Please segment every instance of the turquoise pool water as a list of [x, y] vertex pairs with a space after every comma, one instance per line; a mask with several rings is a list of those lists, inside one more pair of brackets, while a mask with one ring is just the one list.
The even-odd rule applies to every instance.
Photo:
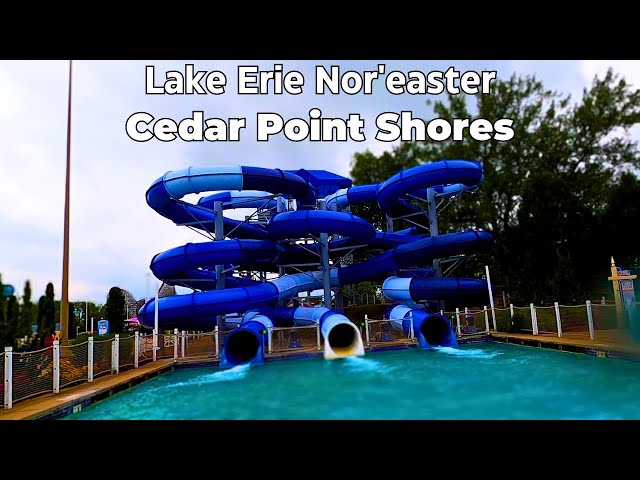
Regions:
[[328, 361], [318, 358], [273, 362], [251, 368], [244, 366], [226, 370], [207, 368], [177, 370], [115, 395], [65, 418], [69, 420], [94, 419], [640, 419], [640, 363], [510, 344], [484, 343], [432, 351], [408, 350], [369, 353], [365, 357]]

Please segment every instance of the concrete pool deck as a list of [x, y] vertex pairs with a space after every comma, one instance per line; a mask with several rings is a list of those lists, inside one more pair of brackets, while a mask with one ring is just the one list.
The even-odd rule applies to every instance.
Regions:
[[173, 368], [174, 360], [161, 360], [143, 365], [136, 369], [132, 369], [119, 374], [103, 376], [90, 383], [85, 383], [62, 390], [57, 394], [51, 393], [17, 403], [10, 409], [0, 410], [0, 420], [20, 420], [60, 418], [74, 412], [74, 408], [87, 406], [109, 396], [143, 382], [148, 379], [166, 372]]
[[627, 330], [596, 330], [594, 338], [592, 341], [588, 331], [570, 332], [563, 332], [563, 337], [558, 337], [556, 333], [547, 333], [536, 335], [520, 333], [490, 332], [490, 336], [494, 341], [547, 348], [586, 354], [602, 357], [619, 358], [640, 361], [640, 344], [634, 344]]

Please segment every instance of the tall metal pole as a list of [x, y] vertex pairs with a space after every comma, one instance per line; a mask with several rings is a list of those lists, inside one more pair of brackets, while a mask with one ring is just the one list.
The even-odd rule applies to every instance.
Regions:
[[71, 166], [70, 161], [71, 139], [71, 123], [72, 101], [72, 59], [69, 63], [68, 109], [67, 122], [67, 141], [66, 164], [65, 196], [64, 219], [63, 261], [62, 286], [62, 293], [60, 313], [61, 336], [60, 340], [60, 344], [64, 346], [68, 345], [69, 294], [68, 296], [69, 270], [69, 239], [70, 207], [70, 174]]
[[486, 278], [488, 287], [488, 291], [492, 316], [492, 322], [494, 327], [494, 331], [498, 331], [497, 330], [494, 301], [491, 282], [490, 276], [489, 269], [488, 265], [485, 266]]
[[[215, 216], [215, 230], [214, 235], [216, 241], [224, 241], [224, 226], [223, 207], [222, 202], [218, 201], [214, 202]], [[215, 265], [216, 275], [216, 289], [225, 289], [225, 278], [222, 272], [224, 269], [224, 265]], [[226, 331], [225, 322], [225, 318], [222, 314], [217, 317], [217, 326], [219, 331]]]
[[[328, 239], [328, 233], [320, 233], [320, 246], [321, 260], [323, 275], [324, 305], [327, 308], [331, 309], [332, 307], [330, 276], [329, 252]], [[326, 210], [326, 204], [323, 198], [319, 202], [319, 210]]]

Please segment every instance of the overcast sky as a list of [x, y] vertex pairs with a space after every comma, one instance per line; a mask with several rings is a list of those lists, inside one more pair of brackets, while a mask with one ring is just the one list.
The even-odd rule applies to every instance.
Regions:
[[[384, 62], [388, 70], [445, 70], [451, 65], [460, 70], [497, 70], [499, 80], [514, 73], [534, 74], [549, 87], [578, 97], [596, 74], [603, 74], [610, 65], [636, 87], [640, 87], [640, 61], [378, 61], [340, 62], [301, 61], [241, 62], [270, 70], [274, 63], [283, 63], [285, 71], [296, 69], [305, 74], [305, 89], [302, 95], [236, 95], [236, 62], [210, 62], [182, 60], [178, 61], [74, 61], [72, 138], [70, 299], [104, 302], [109, 288], [115, 285], [129, 290], [136, 298], [146, 297], [150, 258], [157, 253], [185, 243], [203, 241], [203, 237], [156, 214], [145, 202], [145, 192], [151, 183], [166, 172], [194, 165], [222, 164], [247, 165], [287, 169], [326, 169], [348, 177], [352, 155], [367, 148], [379, 154], [391, 145], [374, 140], [375, 118], [380, 112], [409, 110], [426, 119], [433, 114], [425, 104], [426, 96], [390, 95], [378, 84], [371, 95], [314, 95], [315, 64], [339, 64], [342, 69], [369, 70]], [[50, 280], [54, 285], [57, 299], [61, 292], [64, 186], [66, 143], [68, 61], [0, 61], [0, 272], [4, 283], [12, 284], [21, 295], [25, 281], [30, 278], [36, 302]], [[247, 126], [239, 142], [134, 142], [125, 133], [125, 120], [134, 112], [143, 111], [177, 120], [190, 116], [193, 110], [203, 110], [206, 117], [247, 117]], [[291, 142], [280, 136], [268, 142], [256, 142], [255, 113], [274, 110], [286, 118], [306, 115], [311, 107], [319, 107], [325, 116], [346, 117], [350, 113], [360, 113], [366, 122], [367, 142]], [[145, 95], [145, 65], [155, 65], [157, 80], [168, 70], [184, 70], [185, 63], [195, 63], [197, 70], [223, 70], [229, 81], [225, 95]], [[637, 127], [633, 136], [640, 138]]]

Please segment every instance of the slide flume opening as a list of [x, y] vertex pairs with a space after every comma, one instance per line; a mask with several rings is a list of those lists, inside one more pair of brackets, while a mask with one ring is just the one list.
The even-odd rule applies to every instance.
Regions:
[[330, 331], [327, 340], [332, 350], [339, 356], [346, 356], [354, 354], [358, 346], [359, 335], [354, 324], [341, 323], [334, 326]]
[[247, 363], [254, 359], [258, 353], [260, 343], [258, 338], [253, 332], [246, 330], [239, 330], [229, 334], [225, 346], [227, 358], [230, 363], [234, 365], [238, 365]]
[[445, 318], [439, 315], [432, 315], [423, 321], [420, 327], [420, 332], [429, 344], [435, 346], [443, 346], [450, 334], [450, 324]]

